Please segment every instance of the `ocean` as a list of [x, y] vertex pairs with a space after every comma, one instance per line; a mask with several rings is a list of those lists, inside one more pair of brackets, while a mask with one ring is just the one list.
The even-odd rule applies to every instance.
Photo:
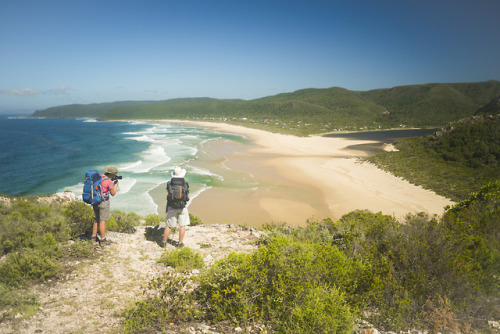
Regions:
[[0, 174], [2, 178], [0, 185], [0, 194], [38, 195], [67, 191], [72, 191], [77, 197], [81, 198], [85, 172], [90, 169], [97, 169], [103, 171], [104, 166], [115, 165], [123, 177], [119, 185], [119, 192], [112, 200], [112, 208], [126, 212], [135, 212], [141, 215], [162, 212], [165, 208], [158, 208], [150, 193], [153, 189], [161, 187], [170, 179], [170, 174], [175, 166], [181, 166], [187, 170], [192, 199], [215, 183], [221, 184], [224, 176], [213, 171], [189, 163], [197, 159], [200, 147], [209, 140], [226, 140], [244, 143], [246, 139], [238, 135], [216, 133], [211, 130], [182, 123], [124, 121], [102, 122], [91, 119], [61, 119], [0, 116]]

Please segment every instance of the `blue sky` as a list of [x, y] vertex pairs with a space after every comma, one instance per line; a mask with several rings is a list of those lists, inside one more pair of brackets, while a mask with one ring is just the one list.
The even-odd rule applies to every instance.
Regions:
[[17, 0], [0, 2], [0, 112], [31, 111], [64, 104], [109, 102], [123, 100], [159, 100], [183, 97], [200, 97], [253, 99], [306, 88], [324, 88], [336, 86], [361, 91], [405, 85], [441, 82], [474, 82], [500, 79], [500, 0], [347, 0], [343, 1], [219, 0], [172, 1], [166, 0]]

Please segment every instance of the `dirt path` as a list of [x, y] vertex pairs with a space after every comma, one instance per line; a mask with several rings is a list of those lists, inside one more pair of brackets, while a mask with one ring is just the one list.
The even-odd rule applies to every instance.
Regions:
[[[160, 237], [162, 229], [152, 229], [141, 225], [134, 234], [126, 234], [109, 232], [107, 236], [112, 243], [108, 246], [95, 248], [102, 254], [94, 260], [75, 261], [73, 271], [58, 280], [52, 280], [34, 287], [32, 291], [38, 295], [41, 309], [37, 315], [26, 319], [21, 318], [0, 323], [0, 333], [119, 333], [122, 312], [142, 296], [143, 289], [152, 278], [167, 270], [173, 270], [157, 262], [163, 252], [173, 250], [175, 246], [169, 245], [164, 249], [160, 248], [155, 240]], [[184, 242], [185, 246], [199, 251], [205, 261], [205, 266], [210, 266], [217, 260], [234, 251], [251, 251], [256, 249], [255, 242], [261, 233], [250, 228], [242, 228], [232, 225], [188, 226]], [[198, 329], [191, 328], [190, 332], [211, 332], [206, 328]], [[173, 233], [172, 238], [178, 241], [178, 235]], [[168, 330], [175, 334], [175, 327]]]

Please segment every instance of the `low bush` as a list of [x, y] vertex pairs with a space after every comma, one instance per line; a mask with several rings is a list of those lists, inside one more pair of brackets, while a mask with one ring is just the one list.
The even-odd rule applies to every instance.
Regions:
[[70, 245], [69, 250], [69, 255], [74, 258], [85, 258], [90, 257], [93, 253], [93, 247], [92, 242], [88, 240], [77, 239]]
[[[361, 262], [348, 260], [337, 248], [331, 246], [294, 241], [284, 238], [277, 238], [272, 240], [251, 255], [232, 255], [216, 264], [206, 273], [201, 276], [200, 290], [212, 318], [216, 321], [230, 320], [236, 323], [246, 323], [254, 321], [265, 322], [278, 332], [288, 332], [293, 329], [305, 327], [314, 327], [313, 323], [317, 320], [318, 328], [336, 328], [337, 332], [349, 332], [353, 326], [351, 314], [356, 313], [356, 307], [347, 303], [343, 296], [347, 292], [352, 293], [356, 291], [358, 274], [365, 270]], [[310, 307], [317, 301], [315, 319], [306, 324], [306, 316], [312, 316]], [[334, 299], [338, 301], [336, 307], [327, 303]], [[326, 294], [323, 298], [317, 298], [320, 290]]]
[[58, 273], [59, 266], [55, 258], [46, 253], [37, 249], [27, 249], [22, 252], [10, 253], [0, 265], [0, 283], [10, 286], [17, 287], [21, 287], [25, 285], [28, 280], [36, 279], [40, 279], [44, 280], [54, 276]]
[[164, 252], [158, 262], [163, 264], [166, 266], [171, 266], [179, 271], [183, 271], [202, 268], [204, 265], [204, 261], [201, 255], [197, 252], [188, 247], [184, 247], [182, 248], [173, 250], [168, 252]]
[[283, 324], [283, 333], [295, 333], [299, 334], [304, 333], [352, 333], [352, 326], [354, 319], [350, 309], [347, 305], [343, 294], [336, 288], [320, 285], [310, 288], [300, 305], [295, 305], [291, 311], [291, 318], [289, 324]]
[[0, 282], [6, 286], [21, 287], [26, 285], [30, 280], [39, 279], [45, 279], [57, 275], [59, 267], [58, 261], [62, 257], [64, 252], [59, 243], [67, 241], [71, 234], [71, 230], [63, 213], [62, 206], [38, 202], [34, 199], [22, 197], [16, 197], [11, 200], [11, 205], [1, 204], [0, 235], [0, 253], [6, 256], [0, 264]]
[[190, 219], [190, 224], [191, 226], [195, 226], [202, 225], [203, 224], [200, 218], [196, 216], [195, 216], [190, 213], [189, 215]]
[[[470, 195], [468, 199], [455, 205], [446, 211], [442, 220], [442, 232], [444, 236], [452, 246], [452, 251], [449, 257], [449, 268], [454, 280], [462, 283], [458, 288], [454, 289], [454, 297], [461, 299], [464, 309], [473, 310], [479, 314], [491, 311], [500, 296], [500, 180], [489, 184]], [[488, 298], [481, 298], [481, 296], [488, 296]]]
[[147, 297], [143, 300], [135, 303], [135, 305], [129, 308], [124, 312], [125, 318], [123, 326], [123, 331], [127, 333], [142, 333], [150, 330], [163, 328], [171, 322], [191, 321], [201, 315], [200, 311], [196, 308], [194, 303], [193, 294], [188, 292], [193, 290], [192, 281], [186, 278], [177, 276], [172, 273], [166, 273], [151, 281], [145, 291]]
[[155, 226], [160, 224], [162, 220], [160, 216], [157, 214], [150, 214], [145, 217], [145, 225], [150, 226]]
[[69, 227], [61, 212], [60, 206], [41, 203], [21, 199], [15, 201], [10, 205], [2, 204], [2, 213], [0, 221], [0, 255], [6, 254], [20, 250], [24, 248], [35, 248], [48, 232], [58, 242], [68, 240], [70, 233]]
[[71, 237], [74, 238], [81, 235], [86, 235], [92, 233], [92, 227], [95, 220], [94, 212], [91, 206], [84, 203], [80, 201], [76, 201], [70, 203], [64, 210], [64, 215], [71, 230]]
[[20, 290], [14, 289], [10, 286], [0, 283], [0, 310], [4, 310], [0, 314], [0, 323], [4, 319], [11, 318], [20, 313], [28, 316], [33, 314], [37, 312], [39, 308], [38, 298], [33, 294], [31, 294], [24, 290]]
[[113, 210], [110, 218], [108, 222], [107, 220], [106, 226], [108, 230], [117, 232], [128, 233], [135, 233], [135, 227], [141, 225], [141, 217], [135, 213], [131, 212], [132, 213], [127, 213], [117, 210]]

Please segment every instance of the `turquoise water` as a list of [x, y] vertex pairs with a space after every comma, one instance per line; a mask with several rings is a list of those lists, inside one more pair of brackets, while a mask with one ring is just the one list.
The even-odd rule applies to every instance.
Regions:
[[30, 195], [53, 193], [68, 190], [74, 192], [77, 197], [81, 197], [84, 175], [87, 169], [101, 169], [108, 165], [116, 165], [123, 178], [119, 185], [119, 193], [112, 200], [112, 208], [128, 212], [135, 212], [141, 215], [157, 212], [158, 208], [149, 192], [170, 179], [170, 174], [175, 166], [181, 166], [187, 170], [188, 174], [187, 178], [192, 190], [192, 198], [217, 182], [224, 178], [210, 170], [189, 165], [196, 158], [200, 146], [207, 141], [222, 139], [234, 141], [246, 141], [238, 135], [215, 133], [204, 128], [179, 123], [145, 122], [101, 122], [85, 119], [45, 119], [0, 117], [0, 174], [3, 180], [0, 184], [0, 193]]

